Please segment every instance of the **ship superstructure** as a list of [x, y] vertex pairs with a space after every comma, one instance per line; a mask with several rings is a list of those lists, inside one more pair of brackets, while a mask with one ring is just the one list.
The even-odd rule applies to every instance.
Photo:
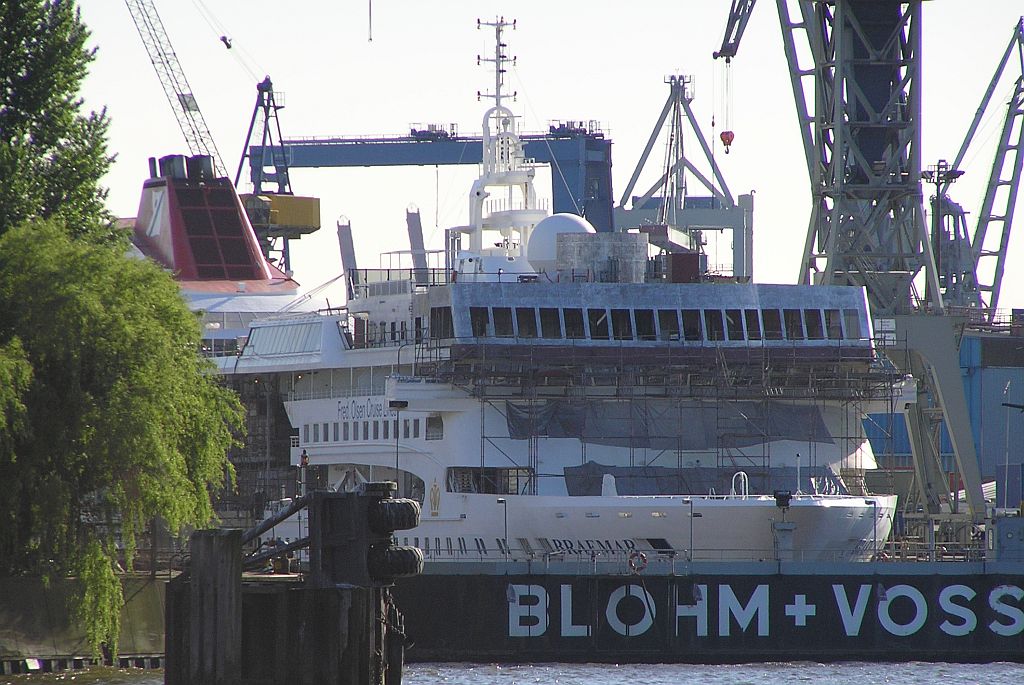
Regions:
[[[345, 490], [365, 481], [395, 480], [401, 494], [424, 503], [423, 523], [405, 538], [436, 561], [576, 555], [666, 555], [697, 559], [867, 560], [876, 554], [892, 528], [895, 496], [866, 494], [860, 476], [875, 465], [860, 422], [867, 410], [892, 402], [895, 374], [877, 353], [863, 288], [698, 282], [697, 254], [684, 250], [654, 254], [646, 232], [597, 233], [582, 216], [547, 213], [537, 201], [514, 114], [502, 102], [505, 21], [485, 24], [495, 29], [495, 105], [484, 114], [484, 164], [469, 193], [469, 224], [449, 230], [445, 250], [410, 256], [407, 267], [352, 270], [346, 274], [351, 297], [344, 313], [280, 317], [254, 322], [244, 351], [224, 369], [228, 374], [276, 375], [289, 392], [284, 406], [296, 432], [291, 453], [303, 488], [326, 486]], [[301, 522], [284, 537], [302, 535]]]

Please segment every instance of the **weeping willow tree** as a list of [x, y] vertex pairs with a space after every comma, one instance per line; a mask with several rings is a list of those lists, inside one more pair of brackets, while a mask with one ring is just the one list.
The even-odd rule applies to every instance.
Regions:
[[161, 517], [172, 530], [207, 524], [214, 518], [210, 495], [234, 479], [226, 454], [241, 427], [242, 409], [235, 395], [219, 385], [208, 362], [199, 356], [200, 327], [196, 316], [187, 309], [173, 280], [153, 263], [128, 257], [116, 246], [72, 240], [58, 223], [27, 223], [0, 236], [0, 397], [0, 483], [4, 483], [4, 497], [0, 499], [0, 574], [79, 575], [86, 589], [81, 605], [94, 646], [104, 641], [116, 649], [117, 617], [122, 599], [113, 571], [118, 560], [131, 565], [137, 535], [153, 517]]
[[172, 530], [205, 525], [213, 519], [211, 496], [234, 479], [226, 454], [241, 426], [242, 411], [236, 396], [218, 385], [210, 367], [199, 356], [200, 328], [171, 278], [152, 263], [125, 257], [128, 242], [104, 209], [105, 190], [98, 183], [113, 161], [106, 151], [106, 113], [84, 112], [78, 92], [95, 51], [87, 45], [89, 35], [72, 0], [0, 0], [0, 485], [0, 574], [80, 578], [83, 591], [78, 607], [94, 650], [103, 642], [116, 650], [123, 599], [115, 565], [133, 562], [136, 536], [157, 516]]

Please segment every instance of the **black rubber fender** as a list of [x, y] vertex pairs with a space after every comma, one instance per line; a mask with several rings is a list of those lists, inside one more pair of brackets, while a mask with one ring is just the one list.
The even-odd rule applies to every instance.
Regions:
[[416, 500], [404, 498], [396, 498], [394, 499], [382, 499], [371, 504], [368, 511], [369, 524], [372, 531], [378, 534], [387, 534], [397, 530], [407, 530], [417, 527], [420, 523], [420, 515], [421, 511], [420, 504]]
[[424, 559], [422, 550], [416, 547], [391, 545], [384, 547], [372, 547], [368, 553], [367, 568], [370, 577], [376, 580], [415, 576], [423, 572]]

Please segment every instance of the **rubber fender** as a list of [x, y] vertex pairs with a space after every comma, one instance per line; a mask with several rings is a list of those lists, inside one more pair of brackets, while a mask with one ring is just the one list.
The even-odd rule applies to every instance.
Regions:
[[404, 498], [396, 498], [394, 499], [382, 499], [371, 504], [368, 511], [369, 524], [372, 531], [378, 534], [388, 534], [396, 530], [407, 530], [417, 527], [420, 523], [420, 504], [415, 500]]
[[417, 547], [392, 545], [385, 547], [374, 547], [369, 550], [367, 562], [367, 569], [370, 577], [376, 580], [414, 576], [422, 573], [424, 562], [423, 551]]

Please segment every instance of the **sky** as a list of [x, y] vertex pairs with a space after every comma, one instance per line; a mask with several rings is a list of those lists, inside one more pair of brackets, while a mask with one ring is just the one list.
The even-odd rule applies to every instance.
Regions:
[[[760, 282], [796, 283], [810, 209], [810, 192], [775, 3], [763, 0], [756, 6], [727, 82], [725, 65], [711, 56], [721, 46], [729, 0], [592, 0], [586, 3], [475, 0], [338, 2], [325, 0], [155, 0], [168, 35], [232, 178], [238, 165], [256, 96], [256, 84], [268, 74], [285, 106], [279, 115], [284, 137], [406, 134], [413, 124], [456, 124], [461, 134], [479, 133], [487, 101], [478, 102], [476, 93], [493, 87], [493, 74], [475, 58], [493, 52], [493, 31], [477, 29], [477, 20], [516, 19], [516, 30], [507, 34], [508, 54], [518, 59], [507, 80], [518, 96], [512, 107], [525, 131], [544, 131], [552, 120], [596, 121], [613, 143], [613, 193], [617, 199], [626, 185], [668, 95], [665, 76], [682, 73], [694, 77], [694, 116], [708, 138], [727, 128], [736, 133], [730, 154], [715, 153], [733, 195], [754, 191], [754, 279]], [[445, 227], [466, 223], [469, 187], [476, 167], [411, 167], [292, 170], [293, 192], [321, 198], [322, 230], [292, 245], [292, 268], [305, 289], [317, 287], [341, 271], [335, 224], [341, 215], [351, 221], [360, 267], [377, 267], [380, 252], [408, 249], [404, 213], [411, 204], [420, 209], [428, 249], [441, 249]], [[112, 120], [108, 147], [118, 158], [102, 183], [109, 189], [108, 206], [117, 216], [135, 217], [149, 158], [189, 152], [123, 0], [80, 0], [82, 17], [98, 50], [82, 92], [87, 110], [106, 108]], [[923, 4], [923, 166], [953, 159], [1024, 7], [1019, 0], [934, 0]], [[971, 231], [983, 196], [1005, 107], [992, 108], [949, 196], [967, 209]], [[1024, 195], [1020, 193], [999, 308], [1024, 306]], [[993, 102], [1004, 103], [1012, 85], [1005, 77]], [[637, 185], [646, 189], [660, 172], [654, 164]], [[337, 283], [325, 291], [332, 305], [344, 300]], [[541, 194], [549, 194], [546, 172], [538, 175]], [[709, 261], [726, 261], [715, 245]], [[1021, 65], [1015, 59], [1008, 68], [1017, 77]], [[230, 37], [229, 51], [219, 37]]]

